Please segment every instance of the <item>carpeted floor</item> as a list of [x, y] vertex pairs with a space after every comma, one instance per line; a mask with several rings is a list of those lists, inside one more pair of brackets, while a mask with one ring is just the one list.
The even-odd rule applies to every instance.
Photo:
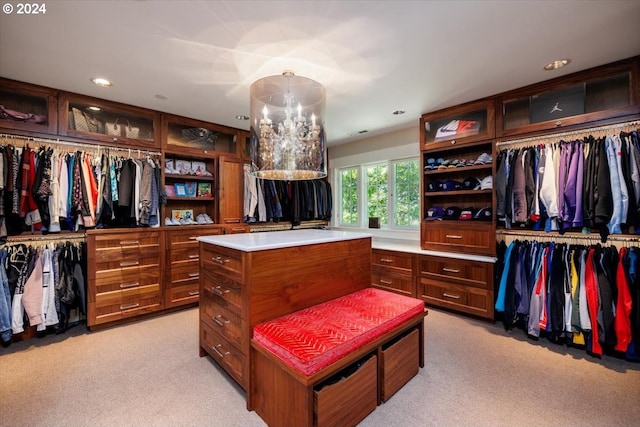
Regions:
[[[83, 327], [73, 328], [65, 335], [31, 339], [0, 349], [0, 426], [265, 426], [260, 417], [246, 409], [244, 392], [208, 357], [198, 357], [198, 308], [193, 308], [143, 321], [90, 333]], [[577, 349], [529, 340], [518, 331], [506, 333], [499, 323], [491, 324], [430, 308], [425, 325], [425, 368], [385, 404], [381, 405], [360, 424], [365, 427], [452, 426], [640, 426], [640, 365], [609, 357], [596, 359]]]

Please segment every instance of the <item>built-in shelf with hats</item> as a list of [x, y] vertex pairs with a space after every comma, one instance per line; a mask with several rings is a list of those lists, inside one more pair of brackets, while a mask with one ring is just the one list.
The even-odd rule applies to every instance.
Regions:
[[429, 253], [420, 256], [419, 265], [418, 294], [427, 304], [467, 313], [493, 320], [493, 265], [496, 253], [494, 212], [495, 208], [493, 185], [494, 160], [495, 102], [491, 99], [478, 101], [423, 115], [420, 121], [421, 140], [422, 196], [421, 248]]

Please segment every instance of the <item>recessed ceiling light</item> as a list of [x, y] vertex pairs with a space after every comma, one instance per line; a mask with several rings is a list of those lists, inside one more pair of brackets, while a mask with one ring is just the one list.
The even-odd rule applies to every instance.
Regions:
[[161, 94], [156, 94], [155, 97], [160, 100], [166, 100], [169, 99], [165, 96]]
[[406, 111], [401, 109], [397, 109], [399, 110], [394, 110], [392, 113], [392, 114], [397, 115], [401, 115], [406, 113]]
[[105, 87], [109, 87], [113, 85], [113, 84], [110, 80], [103, 78], [99, 77], [96, 77], [91, 79], [91, 81], [95, 84], [99, 86]]
[[101, 108], [96, 106], [89, 106], [88, 109], [92, 111], [101, 111]]
[[243, 120], [241, 121], [249, 120], [250, 118], [250, 117], [246, 115], [239, 114], [234, 117], [238, 120]]
[[544, 66], [544, 69], [549, 71], [550, 70], [555, 70], [561, 68], [565, 66], [571, 62], [571, 59], [567, 58], [563, 59], [557, 60], [551, 62]]

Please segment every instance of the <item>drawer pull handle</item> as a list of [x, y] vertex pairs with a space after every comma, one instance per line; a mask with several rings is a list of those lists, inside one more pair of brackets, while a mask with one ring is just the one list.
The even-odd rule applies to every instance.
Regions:
[[199, 257], [199, 255], [189, 255], [188, 258], [191, 259], [198, 259]]
[[448, 234], [444, 236], [447, 238], [454, 239], [461, 239], [464, 237], [460, 235], [450, 235]]
[[126, 310], [135, 308], [139, 307], [139, 303], [133, 303], [135, 304], [124, 305], [120, 305], [120, 310]]
[[188, 276], [192, 278], [199, 277], [199, 273], [189, 273]]
[[217, 294], [221, 296], [222, 296], [226, 293], [230, 292], [230, 290], [228, 289], [224, 289], [220, 286], [214, 286], [216, 287], [212, 287], [212, 291]]
[[135, 287], [139, 286], [139, 282], [135, 282], [135, 283], [124, 284], [120, 284], [120, 288], [123, 289]]
[[231, 231], [236, 232], [243, 232], [246, 230], [243, 228], [236, 227], [231, 229], [233, 230]]
[[220, 314], [212, 317], [212, 320], [219, 325], [219, 326], [224, 327], [224, 325], [230, 323], [230, 320], [229, 320], [225, 318]]
[[133, 240], [131, 241], [120, 241], [120, 245], [138, 245], [139, 243], [139, 241], [137, 240]]
[[447, 293], [445, 293], [444, 292], [443, 297], [454, 299], [460, 299], [460, 295], [456, 295]]
[[187, 240], [197, 240], [197, 236], [191, 236], [187, 238], [189, 239]]
[[228, 351], [224, 352], [224, 354], [220, 352], [218, 349], [218, 347], [222, 348], [222, 344], [217, 344], [219, 345], [213, 346], [211, 347], [213, 351], [217, 353], [218, 354], [220, 358], [224, 358], [224, 355], [226, 355], [230, 354]]
[[394, 261], [391, 259], [382, 258], [381, 257], [380, 262], [388, 263], [392, 263]]
[[137, 266], [139, 265], [139, 261], [133, 261], [131, 262], [120, 262], [120, 266], [122, 267]]
[[443, 271], [446, 272], [454, 273], [458, 273], [461, 271], [458, 269], [453, 269], [447, 268], [443, 268]]
[[191, 291], [187, 294], [189, 294], [189, 296], [194, 296], [199, 295], [199, 291]]
[[390, 281], [383, 280], [381, 278], [380, 283], [383, 284], [388, 285], [392, 285], [393, 283], [394, 282]]
[[229, 262], [229, 259], [221, 259], [223, 258], [219, 256], [211, 258], [213, 261], [222, 265]]

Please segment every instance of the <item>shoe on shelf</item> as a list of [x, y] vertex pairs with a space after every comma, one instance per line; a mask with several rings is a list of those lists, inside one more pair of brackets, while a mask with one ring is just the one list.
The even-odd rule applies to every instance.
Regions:
[[206, 224], [207, 224], [206, 220], [203, 215], [204, 214], [199, 214], [198, 216], [197, 214], [196, 220], [197, 224], [201, 225]]
[[208, 214], [204, 213], [206, 214], [202, 214], [206, 223], [209, 224], [214, 224], [214, 222], [211, 217]]
[[165, 225], [168, 226], [173, 226], [177, 224], [169, 217], [166, 217], [165, 220]]

